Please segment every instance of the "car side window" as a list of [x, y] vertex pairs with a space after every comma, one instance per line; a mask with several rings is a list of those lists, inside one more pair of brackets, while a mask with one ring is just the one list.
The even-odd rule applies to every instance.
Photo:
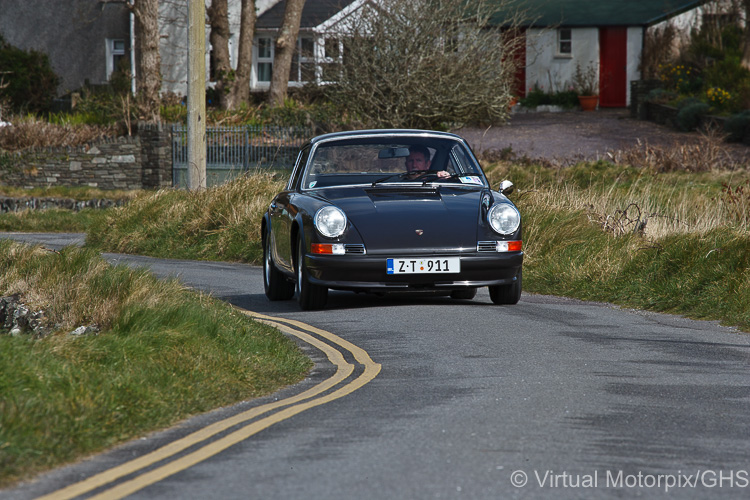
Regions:
[[478, 170], [472, 160], [467, 155], [464, 149], [458, 145], [456, 145], [451, 149], [450, 162], [453, 166], [454, 170], [464, 175], [478, 174]]
[[310, 154], [310, 147], [308, 146], [302, 150], [298, 156], [292, 175], [288, 184], [287, 189], [290, 190], [297, 188], [299, 185], [299, 181], [301, 177]]

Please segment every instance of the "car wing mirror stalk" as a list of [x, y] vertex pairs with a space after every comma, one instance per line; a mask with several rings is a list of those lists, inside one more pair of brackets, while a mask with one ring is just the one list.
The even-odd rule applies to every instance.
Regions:
[[511, 194], [514, 190], [514, 185], [511, 181], [507, 180], [504, 180], [500, 183], [499, 188], [499, 192], [503, 194], [503, 195], [507, 195]]

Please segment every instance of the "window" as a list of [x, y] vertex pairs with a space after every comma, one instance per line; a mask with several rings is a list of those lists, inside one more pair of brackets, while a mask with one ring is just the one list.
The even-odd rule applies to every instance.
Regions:
[[115, 39], [106, 39], [106, 55], [107, 59], [106, 64], [106, 77], [108, 81], [111, 77], [113, 72], [120, 70], [129, 71], [129, 67], [127, 65], [129, 61], [126, 50], [126, 44], [125, 40]]
[[303, 83], [315, 80], [315, 70], [314, 47], [313, 37], [299, 37], [296, 49], [293, 55], [292, 64], [290, 70], [289, 81]]
[[257, 49], [258, 53], [257, 62], [257, 78], [258, 82], [270, 82], [271, 80], [273, 60], [273, 40], [267, 37], [257, 38]]
[[572, 30], [568, 28], [562, 28], [558, 30], [558, 55], [568, 56], [572, 55]]
[[321, 77], [323, 81], [328, 82], [337, 81], [340, 77], [342, 58], [342, 49], [343, 49], [341, 40], [337, 38], [325, 38], [323, 41], [323, 60], [321, 64]]

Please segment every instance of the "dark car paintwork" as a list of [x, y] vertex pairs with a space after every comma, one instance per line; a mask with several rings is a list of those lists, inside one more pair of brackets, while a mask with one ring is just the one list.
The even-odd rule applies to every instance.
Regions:
[[[302, 161], [309, 159], [309, 150], [322, 140], [354, 137], [360, 134], [414, 134], [416, 131], [370, 131], [330, 134], [316, 138], [303, 147], [287, 188], [275, 197], [263, 219], [262, 232], [270, 237], [269, 247], [275, 266], [291, 280], [295, 280], [297, 242], [301, 237], [305, 251], [305, 263], [311, 282], [328, 288], [361, 291], [380, 291], [392, 289], [452, 289], [513, 283], [521, 268], [524, 252], [494, 253], [480, 254], [477, 250], [477, 241], [508, 240], [521, 240], [521, 226], [514, 234], [503, 236], [492, 231], [486, 218], [488, 209], [496, 202], [512, 203], [502, 194], [480, 185], [417, 183], [409, 186], [388, 184], [310, 189], [300, 189]], [[438, 255], [460, 256], [462, 268], [460, 275], [386, 275], [386, 258], [415, 256], [429, 257]], [[346, 231], [337, 238], [327, 238], [318, 233], [313, 224], [313, 218], [318, 209], [331, 204], [343, 210], [348, 219]], [[311, 255], [310, 250], [312, 243], [364, 244], [365, 255]], [[418, 132], [459, 141], [470, 152], [468, 146], [460, 137], [450, 134], [427, 132]]]

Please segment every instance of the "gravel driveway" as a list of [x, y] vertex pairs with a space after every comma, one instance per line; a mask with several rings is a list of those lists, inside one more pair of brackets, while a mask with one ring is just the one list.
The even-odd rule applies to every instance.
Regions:
[[[543, 158], [565, 164], [581, 160], [595, 160], [604, 156], [609, 151], [625, 150], [637, 147], [639, 143], [654, 146], [676, 146], [706, 142], [699, 132], [683, 133], [655, 123], [631, 118], [628, 109], [605, 109], [594, 112], [575, 111], [555, 113], [515, 113], [508, 124], [484, 129], [472, 127], [455, 131], [466, 138], [477, 153], [488, 150], [502, 150], [510, 147], [516, 157]], [[750, 148], [740, 144], [724, 144], [734, 158], [746, 164], [750, 163]]]

